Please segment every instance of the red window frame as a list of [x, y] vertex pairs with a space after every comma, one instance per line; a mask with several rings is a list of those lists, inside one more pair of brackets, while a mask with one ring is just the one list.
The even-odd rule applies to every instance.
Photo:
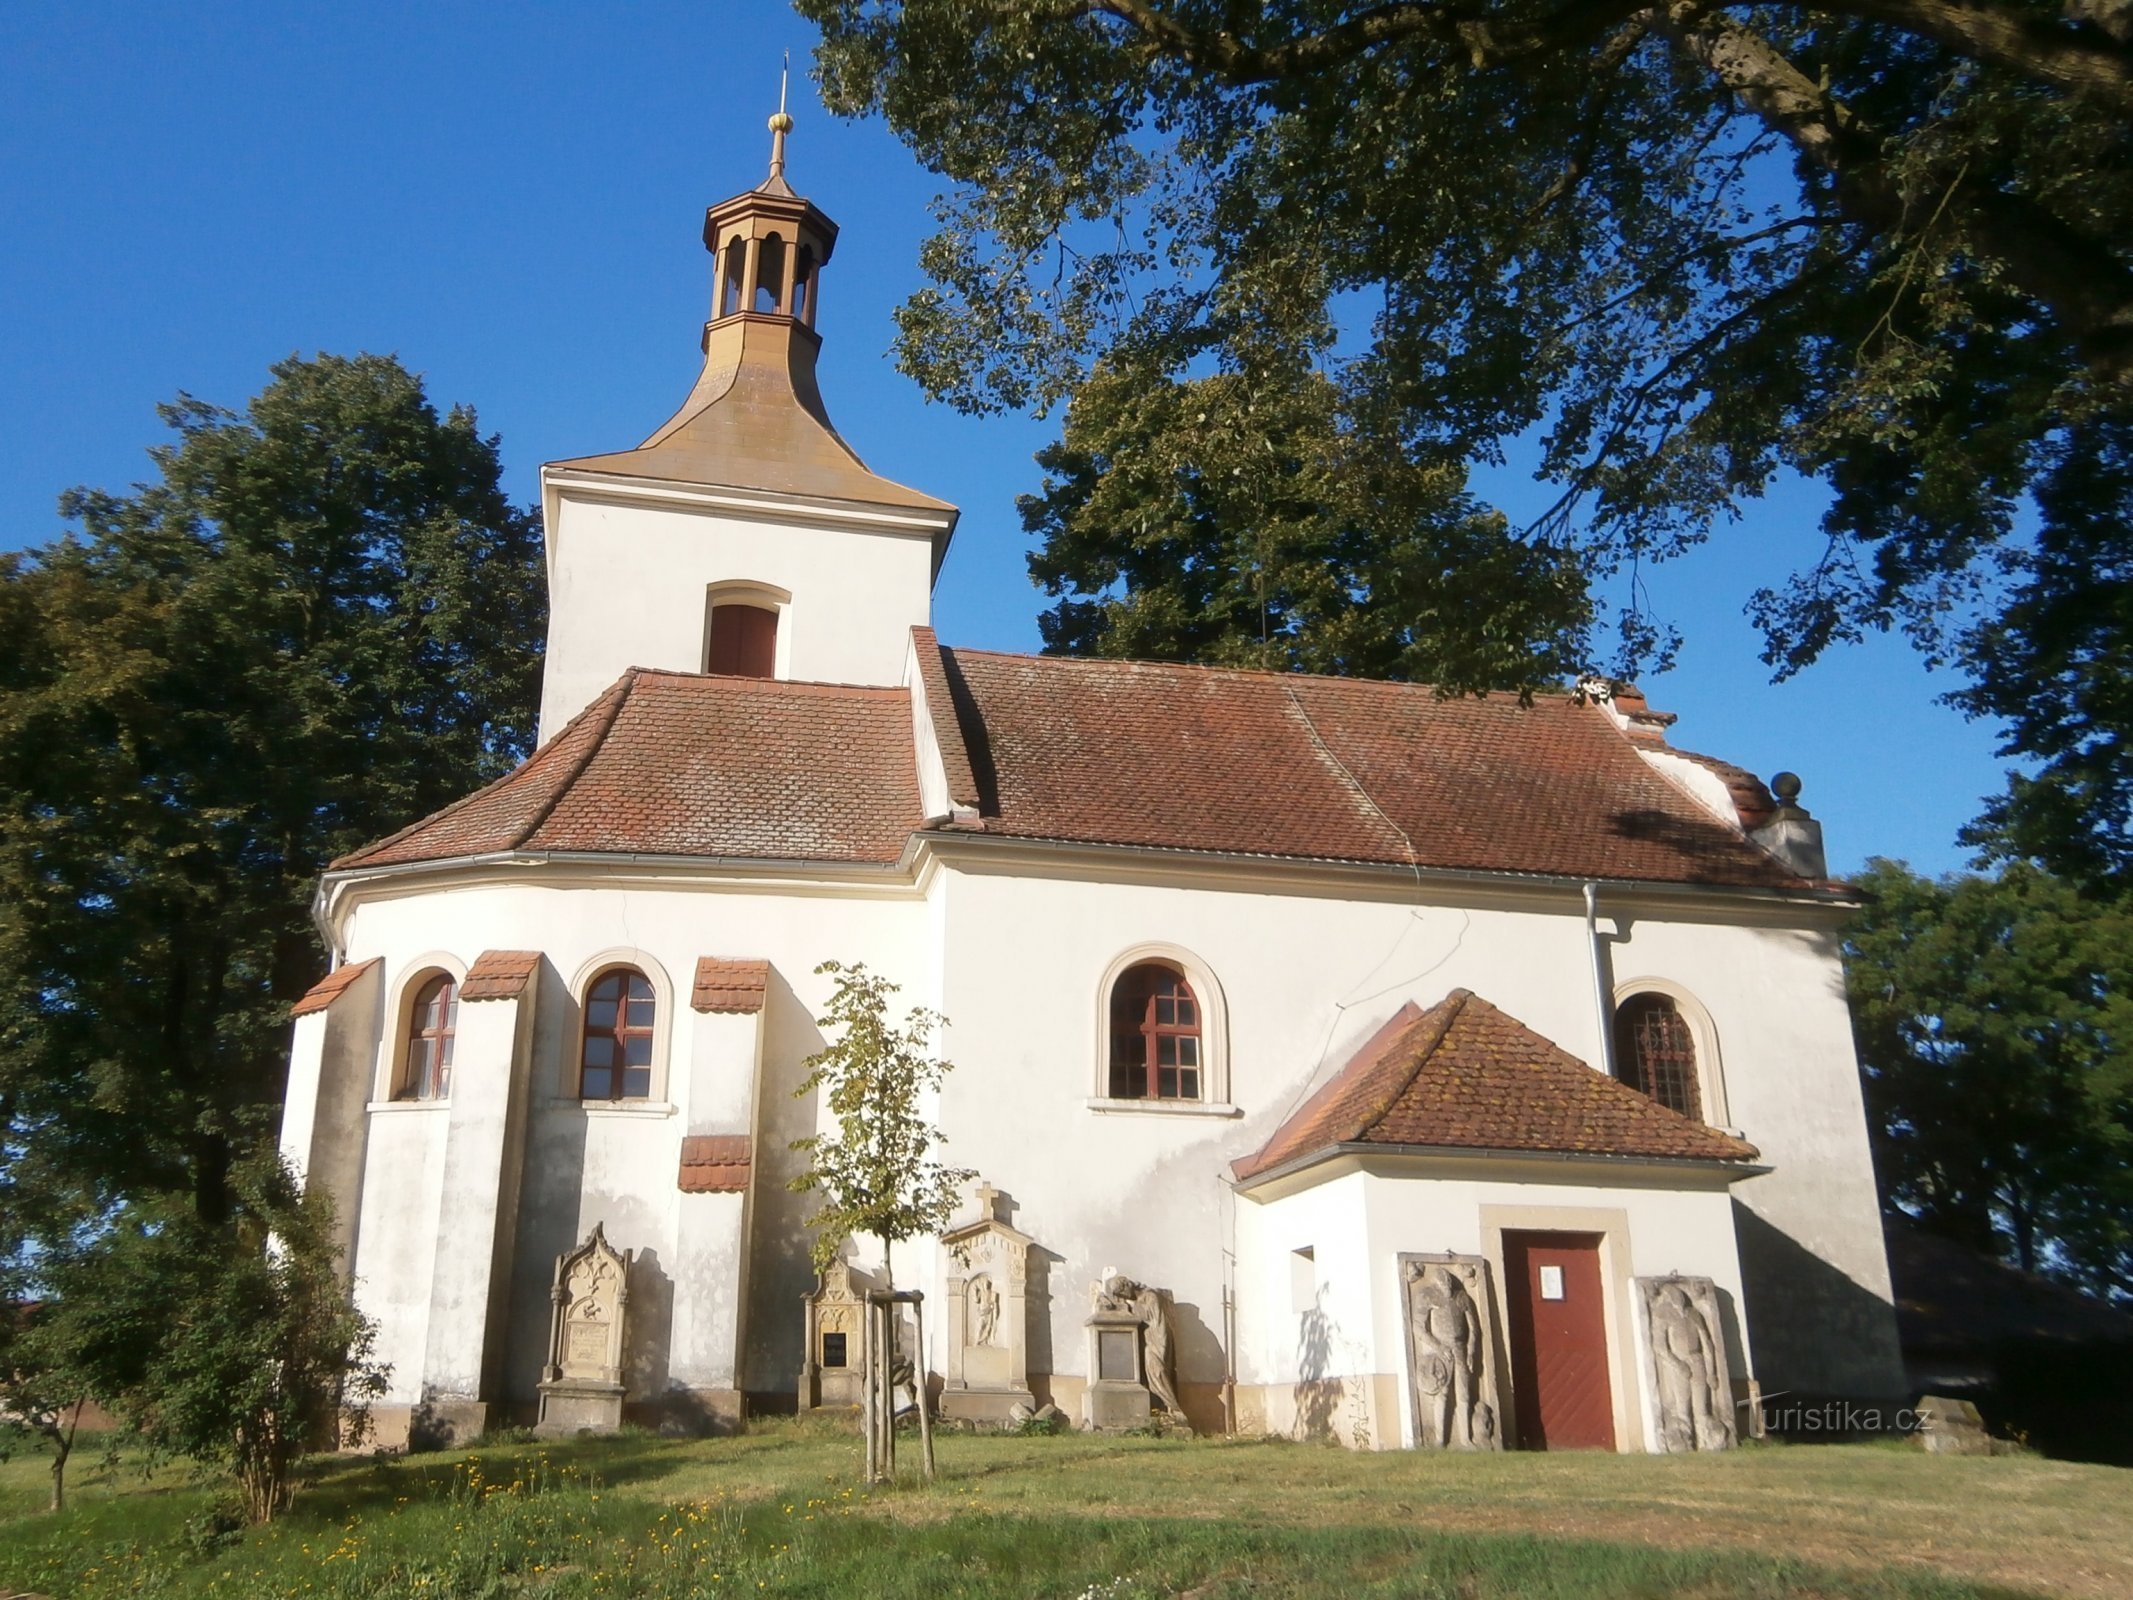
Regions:
[[1111, 993], [1110, 1098], [1198, 1101], [1204, 1096], [1205, 1064], [1201, 1006], [1187, 979], [1178, 969], [1158, 963], [1140, 963], [1120, 975]]
[[579, 1094], [580, 1100], [609, 1102], [651, 1098], [653, 1040], [656, 1026], [656, 994], [646, 975], [634, 968], [618, 967], [603, 971], [587, 989], [581, 1031]]
[[1693, 1030], [1671, 996], [1648, 992], [1630, 996], [1617, 1007], [1615, 1019], [1616, 1076], [1664, 1107], [1701, 1122], [1699, 1078]]
[[436, 973], [417, 987], [409, 1005], [409, 1026], [395, 1098], [399, 1100], [436, 1100], [448, 1095], [456, 1025], [457, 983], [449, 973]]

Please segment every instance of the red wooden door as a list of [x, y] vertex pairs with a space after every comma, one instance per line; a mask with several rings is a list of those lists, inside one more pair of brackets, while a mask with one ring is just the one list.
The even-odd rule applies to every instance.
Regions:
[[1616, 1443], [1597, 1236], [1555, 1233], [1507, 1233], [1504, 1240], [1510, 1351], [1519, 1447], [1529, 1449], [1613, 1449]]

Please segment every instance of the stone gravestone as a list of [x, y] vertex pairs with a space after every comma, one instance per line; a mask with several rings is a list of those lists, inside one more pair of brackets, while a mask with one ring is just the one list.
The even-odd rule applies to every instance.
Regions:
[[1668, 1453], [1731, 1449], [1736, 1441], [1733, 1393], [1715, 1283], [1707, 1277], [1669, 1275], [1636, 1279], [1650, 1354], [1660, 1445]]
[[558, 1257], [552, 1290], [552, 1324], [550, 1354], [539, 1388], [538, 1435], [549, 1436], [616, 1431], [621, 1425], [628, 1278], [633, 1252], [617, 1252], [607, 1243], [601, 1223], [581, 1246]]
[[1401, 1253], [1399, 1262], [1414, 1441], [1418, 1447], [1440, 1449], [1502, 1449], [1500, 1386], [1496, 1357], [1496, 1316], [1488, 1262], [1478, 1255]]
[[1174, 1423], [1186, 1421], [1174, 1387], [1171, 1359], [1170, 1298], [1168, 1293], [1109, 1271], [1092, 1289], [1093, 1311], [1087, 1323], [1089, 1376], [1084, 1405], [1086, 1426], [1099, 1431], [1116, 1431], [1148, 1425], [1154, 1405], [1160, 1404]]
[[1927, 1395], [1920, 1398], [1915, 1409], [1918, 1421], [1916, 1437], [1921, 1447], [1928, 1452], [1964, 1455], [1990, 1455], [1994, 1453], [1993, 1442], [1985, 1427], [1977, 1407], [1970, 1401], [1955, 1398]]
[[856, 1407], [861, 1404], [865, 1367], [865, 1335], [864, 1296], [877, 1286], [873, 1279], [841, 1259], [832, 1261], [821, 1273], [816, 1290], [803, 1298], [805, 1324], [803, 1360], [799, 1382], [798, 1409], [803, 1412], [820, 1407]]
[[950, 1419], [1002, 1425], [1034, 1411], [1035, 1401], [1029, 1382], [1027, 1309], [1028, 1259], [1033, 1241], [1004, 1220], [1007, 1197], [986, 1183], [977, 1190], [978, 1217], [942, 1235], [943, 1275], [947, 1295], [945, 1373], [939, 1413]]

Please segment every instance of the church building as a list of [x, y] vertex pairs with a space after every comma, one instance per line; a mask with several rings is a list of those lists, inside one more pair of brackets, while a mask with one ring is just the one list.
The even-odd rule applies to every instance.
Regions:
[[924, 1377], [944, 1416], [1006, 1422], [1050, 1403], [1076, 1426], [1163, 1413], [1196, 1431], [1330, 1436], [1359, 1447], [1713, 1448], [1752, 1428], [1759, 1389], [1882, 1400], [1903, 1384], [1837, 937], [1848, 902], [1797, 790], [1681, 748], [1639, 694], [1439, 699], [1427, 686], [963, 649], [934, 636], [929, 611], [958, 510], [870, 470], [835, 431], [814, 374], [837, 225], [786, 183], [781, 112], [767, 180], [706, 213], [714, 292], [700, 379], [638, 447], [550, 463], [541, 476], [551, 614], [537, 752], [507, 777], [331, 865], [316, 902], [333, 969], [297, 1006], [282, 1148], [306, 1181], [332, 1193], [351, 1286], [391, 1373], [380, 1438], [459, 1439], [542, 1414], [568, 1355], [557, 1331], [576, 1291], [559, 1261], [598, 1233], [618, 1343], [608, 1365], [621, 1417], [684, 1432], [846, 1397], [860, 1353], [851, 1297], [880, 1278], [879, 1243], [861, 1238], [818, 1279], [792, 1142], [830, 1125], [816, 1097], [796, 1098], [834, 981], [822, 963], [863, 964], [944, 1017], [943, 1159], [979, 1174], [950, 1236], [897, 1248], [895, 1284], [923, 1291]]

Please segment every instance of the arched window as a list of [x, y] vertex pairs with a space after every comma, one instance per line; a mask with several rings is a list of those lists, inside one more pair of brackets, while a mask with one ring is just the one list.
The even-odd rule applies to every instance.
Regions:
[[437, 973], [417, 987], [410, 1008], [407, 1044], [394, 1097], [400, 1100], [435, 1100], [448, 1095], [456, 1024], [457, 986], [451, 974]]
[[725, 252], [723, 279], [719, 316], [730, 316], [742, 309], [742, 293], [745, 264], [745, 241], [736, 236], [729, 244]]
[[620, 967], [603, 972], [587, 990], [580, 1061], [579, 1094], [586, 1101], [650, 1098], [656, 1006], [654, 989], [644, 974], [632, 968]]
[[780, 300], [783, 293], [786, 256], [784, 240], [772, 233], [763, 239], [759, 248], [757, 283], [753, 309], [759, 312], [776, 313], [781, 310]]
[[815, 261], [812, 247], [804, 245], [797, 252], [791, 315], [812, 327], [814, 319], [812, 302], [815, 273]]
[[1128, 968], [1116, 981], [1111, 996], [1110, 1096], [1117, 1099], [1199, 1100], [1202, 1096], [1201, 1012], [1199, 1002], [1181, 972], [1163, 964], [1145, 962]]
[[1616, 1008], [1614, 1035], [1616, 1077], [1667, 1108], [1701, 1121], [1696, 1050], [1692, 1030], [1671, 996], [1646, 992], [1628, 996]]
[[706, 652], [706, 673], [769, 679], [776, 676], [776, 643], [778, 612], [770, 607], [738, 602], [718, 601], [712, 605]]

